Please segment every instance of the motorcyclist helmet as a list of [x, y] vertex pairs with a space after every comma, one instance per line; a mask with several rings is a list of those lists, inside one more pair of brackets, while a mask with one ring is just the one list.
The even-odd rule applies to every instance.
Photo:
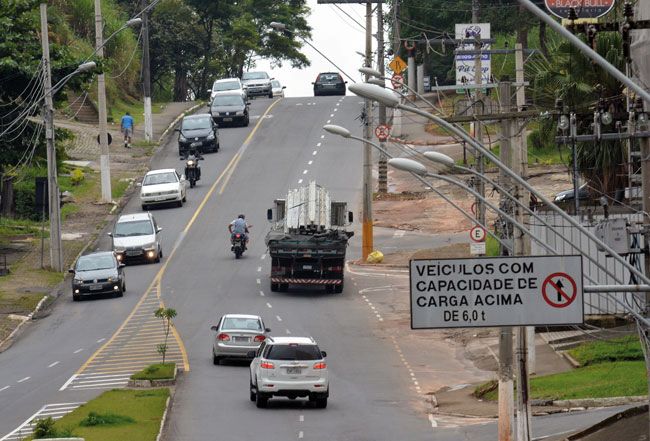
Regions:
[[240, 214], [239, 213], [238, 218], [245, 219], [245, 215], [244, 214]]

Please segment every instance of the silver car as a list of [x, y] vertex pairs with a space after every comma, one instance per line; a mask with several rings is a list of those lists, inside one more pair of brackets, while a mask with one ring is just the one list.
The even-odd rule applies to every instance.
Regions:
[[284, 89], [286, 89], [286, 86], [282, 86], [280, 82], [277, 80], [273, 80], [271, 81], [273, 96], [285, 97], [284, 96]]
[[223, 358], [231, 358], [250, 359], [249, 352], [257, 350], [262, 342], [266, 339], [268, 334], [271, 330], [265, 326], [261, 317], [256, 315], [234, 314], [225, 314], [220, 319], [218, 325], [210, 327], [216, 334], [213, 343], [213, 364], [218, 365]]
[[157, 224], [153, 216], [148, 212], [146, 213], [128, 214], [120, 216], [113, 229], [108, 235], [112, 237], [112, 247], [117, 259], [121, 263], [126, 263], [127, 260], [135, 259], [149, 261], [159, 262], [163, 255], [161, 236], [162, 229]]

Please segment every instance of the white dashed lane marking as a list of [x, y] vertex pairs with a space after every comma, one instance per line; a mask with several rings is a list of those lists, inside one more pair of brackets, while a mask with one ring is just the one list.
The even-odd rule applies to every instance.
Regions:
[[276, 319], [280, 322], [282, 322], [282, 320], [280, 316], [278, 315], [276, 315]]
[[325, 135], [321, 135], [320, 139], [324, 139]]
[[83, 348], [80, 348], [76, 350], [75, 349], [74, 354], [80, 353], [79, 352], [83, 351]]
[[321, 147], [322, 143], [320, 142], [316, 144], [316, 147]]
[[303, 172], [303, 175], [308, 173], [308, 170], [305, 169]]
[[257, 278], [256, 280], [257, 284], [261, 284], [261, 279]]
[[309, 160], [311, 161], [308, 161], [308, 165], [312, 165], [313, 164], [313, 160]]
[[0, 392], [1, 392], [11, 387], [7, 385], [8, 386], [5, 386], [1, 388], [0, 387]]
[[30, 379], [32, 377], [27, 376], [29, 377], [25, 377], [17, 381], [17, 383], [21, 383], [26, 381]]
[[260, 296], [265, 296], [264, 292], [262, 291], [258, 292], [260, 293]]
[[272, 305], [271, 304], [267, 302], [266, 304], [268, 308], [272, 308]]
[[317, 155], [318, 151], [316, 150], [314, 150], [312, 154], [312, 155], [316, 156], [314, 155]]
[[304, 415], [300, 415], [299, 418], [299, 422], [304, 422]]
[[298, 184], [301, 184], [303, 181], [303, 179], [299, 179], [298, 182]]
[[257, 270], [259, 272], [261, 272], [262, 268], [260, 265]]
[[61, 362], [58, 361], [56, 361], [54, 362], [49, 365], [48, 364], [48, 368], [54, 367], [55, 366]]

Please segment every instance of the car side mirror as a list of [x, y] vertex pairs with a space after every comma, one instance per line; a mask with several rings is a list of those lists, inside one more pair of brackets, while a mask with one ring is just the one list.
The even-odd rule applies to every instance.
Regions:
[[271, 81], [275, 80], [275, 78], [270, 78], [270, 82]]
[[111, 237], [113, 236], [113, 233], [112, 232], [108, 232], [107, 235]]
[[213, 90], [210, 89], [206, 90], [206, 92], [211, 93], [212, 91]]
[[247, 102], [246, 104], [247, 106], [251, 105], [251, 102]]
[[254, 351], [248, 351], [247, 353], [247, 357], [250, 358], [255, 358], [256, 356], [256, 351], [252, 350]]
[[273, 219], [273, 209], [269, 208], [268, 210], [267, 208], [267, 220], [272, 221]]
[[213, 331], [217, 331], [218, 330], [217, 326], [212, 325], [210, 329]]
[[354, 212], [350, 211], [348, 213], [348, 222], [351, 223], [353, 222], [353, 213]]
[[75, 272], [73, 268], [69, 268], [71, 269], [68, 269], [68, 273], [74, 274]]
[[345, 84], [349, 83], [347, 82], [349, 81], [344, 81]]
[[186, 181], [186, 177], [183, 173], [180, 178], [181, 181]]
[[316, 83], [312, 82], [310, 83], [313, 85]]
[[271, 329], [269, 328], [265, 328], [265, 332], [271, 332]]
[[324, 359], [325, 358], [327, 357], [327, 353], [325, 351], [321, 351], [321, 355]]
[[282, 86], [282, 89], [286, 89], [286, 86]]
[[159, 233], [163, 231], [162, 227], [157, 227], [156, 232]]

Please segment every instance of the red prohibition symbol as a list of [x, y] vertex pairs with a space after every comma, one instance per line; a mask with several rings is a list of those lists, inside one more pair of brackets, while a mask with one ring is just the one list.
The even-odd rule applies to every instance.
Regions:
[[561, 272], [557, 272], [547, 276], [542, 285], [542, 294], [545, 301], [551, 306], [555, 308], [563, 308], [569, 306], [577, 298], [577, 286], [572, 277], [565, 273]]

